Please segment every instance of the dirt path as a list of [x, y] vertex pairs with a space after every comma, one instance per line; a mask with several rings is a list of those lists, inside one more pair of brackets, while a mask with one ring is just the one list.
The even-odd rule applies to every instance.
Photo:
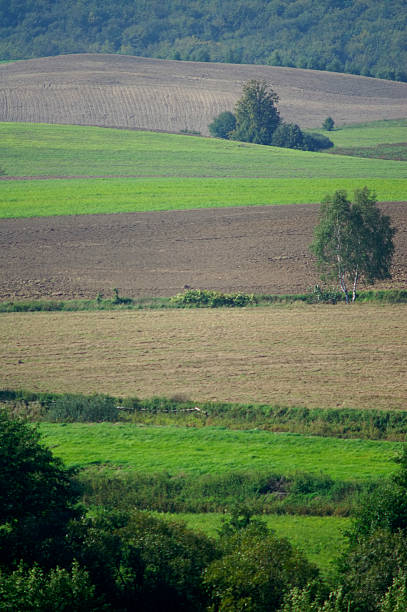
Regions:
[[[0, 269], [0, 299], [95, 297], [100, 291], [106, 296], [111, 296], [113, 287], [118, 287], [123, 296], [167, 296], [182, 291], [185, 286], [260, 293], [292, 293], [304, 291], [318, 280], [308, 248], [317, 218], [318, 205], [293, 205], [163, 212], [0, 220], [0, 250], [2, 254], [2, 265]], [[385, 286], [407, 287], [407, 203], [382, 203], [381, 208], [390, 216], [397, 229], [393, 280]]]

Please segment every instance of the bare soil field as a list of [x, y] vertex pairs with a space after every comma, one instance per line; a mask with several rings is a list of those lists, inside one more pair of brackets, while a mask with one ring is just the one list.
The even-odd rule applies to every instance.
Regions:
[[[120, 294], [132, 297], [149, 296], [170, 296], [182, 291], [185, 286], [218, 290], [228, 292], [239, 291], [269, 294], [297, 293], [306, 291], [319, 280], [308, 249], [320, 207], [316, 204], [157, 212], [145, 212], [105, 215], [88, 215], [22, 219], [4, 219], [0, 221], [0, 251], [3, 255], [0, 270], [0, 300], [42, 298], [95, 298], [100, 291], [108, 298], [115, 286], [120, 290]], [[390, 215], [397, 232], [395, 240], [396, 248], [392, 280], [377, 286], [407, 288], [407, 203], [381, 203], [382, 210]]]
[[2, 387], [61, 392], [103, 392], [115, 395], [147, 397], [179, 395], [192, 400], [235, 401], [331, 408], [336, 407], [392, 409], [407, 409], [407, 379], [405, 375], [407, 352], [407, 305], [357, 305], [272, 307], [244, 309], [201, 309], [187, 310], [55, 313], [14, 313], [0, 315], [0, 383]]
[[383, 119], [407, 118], [407, 84], [353, 75], [281, 67], [190, 62], [101, 54], [78, 54], [21, 61], [0, 65], [0, 121], [12, 122], [16, 121], [104, 126], [177, 132], [181, 130], [194, 130], [208, 135], [208, 125], [215, 116], [225, 110], [232, 110], [245, 82], [251, 79], [260, 79], [268, 81], [280, 97], [279, 109], [285, 121], [299, 123], [302, 128], [320, 127], [326, 116], [332, 116], [338, 125]]

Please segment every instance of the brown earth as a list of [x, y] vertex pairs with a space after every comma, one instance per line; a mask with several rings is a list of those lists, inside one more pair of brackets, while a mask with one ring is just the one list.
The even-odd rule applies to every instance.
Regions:
[[21, 61], [0, 65], [0, 121], [20, 121], [120, 127], [178, 132], [182, 130], [196, 130], [207, 136], [208, 125], [215, 116], [225, 110], [232, 110], [241, 93], [243, 84], [250, 79], [259, 79], [268, 81], [280, 97], [279, 109], [284, 120], [298, 123], [303, 127], [320, 127], [326, 116], [332, 116], [338, 125], [381, 119], [407, 118], [407, 84], [353, 75], [280, 67], [190, 62], [101, 54], [78, 54]]
[[[110, 297], [113, 287], [119, 288], [121, 295], [134, 296], [170, 296], [182, 291], [187, 286], [228, 291], [239, 291], [270, 294], [303, 292], [319, 281], [308, 248], [317, 219], [318, 205], [292, 205], [179, 211], [0, 220], [0, 251], [3, 255], [0, 273], [0, 299], [95, 297], [100, 292]], [[391, 216], [393, 225], [397, 228], [393, 278], [385, 287], [407, 287], [407, 203], [381, 203], [382, 210]]]

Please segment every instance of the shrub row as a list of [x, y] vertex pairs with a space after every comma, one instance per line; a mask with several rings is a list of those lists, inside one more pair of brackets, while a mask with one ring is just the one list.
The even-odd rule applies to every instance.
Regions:
[[170, 302], [179, 306], [209, 307], [213, 308], [222, 306], [233, 307], [241, 307], [256, 304], [257, 300], [254, 294], [235, 293], [227, 294], [211, 290], [195, 289], [190, 289], [171, 297]]
[[[332, 304], [345, 301], [342, 293], [334, 289], [321, 287], [317, 285], [307, 293], [299, 294], [259, 295], [240, 293], [227, 294], [215, 291], [202, 289], [189, 289], [170, 298], [142, 298], [134, 299], [115, 295], [113, 299], [99, 297], [93, 300], [74, 300], [56, 301], [48, 300], [10, 301], [0, 302], [0, 313], [13, 312], [60, 311], [89, 311], [102, 310], [182, 308], [187, 307], [238, 307], [301, 302], [311, 304], [325, 303]], [[407, 290], [401, 289], [393, 289], [389, 290], [370, 290], [358, 292], [357, 302], [402, 303], [407, 303]]]
[[217, 402], [195, 402], [181, 398], [156, 397], [145, 399], [135, 397], [117, 398], [105, 395], [94, 395], [37, 393], [21, 390], [0, 389], [0, 402], [6, 403], [13, 413], [36, 421], [41, 420], [55, 422], [79, 422], [126, 421], [149, 424], [169, 424], [190, 425], [198, 427], [209, 426], [223, 426], [238, 429], [251, 429], [256, 428], [265, 430], [351, 438], [405, 440], [407, 428], [407, 411], [341, 409], [321, 409], [315, 408], [274, 406], [263, 404], [237, 404]]
[[273, 473], [251, 471], [196, 475], [160, 473], [118, 472], [103, 468], [92, 467], [82, 471], [79, 476], [83, 489], [83, 502], [90, 507], [101, 507], [125, 511], [135, 508], [145, 510], [176, 513], [187, 512], [197, 513], [230, 511], [237, 504], [243, 504], [252, 514], [266, 514], [270, 513], [312, 515], [326, 515], [351, 516], [361, 495], [372, 491], [377, 487], [377, 483], [364, 483], [335, 481], [328, 476], [303, 473], [297, 473], [290, 476]]

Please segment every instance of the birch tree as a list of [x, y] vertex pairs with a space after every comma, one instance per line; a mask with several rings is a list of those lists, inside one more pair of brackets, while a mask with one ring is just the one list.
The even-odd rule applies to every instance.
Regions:
[[379, 210], [375, 194], [366, 187], [355, 191], [353, 203], [348, 199], [346, 191], [338, 190], [332, 196], [328, 195], [321, 204], [319, 222], [314, 231], [314, 239], [310, 247], [311, 252], [316, 256], [317, 264], [323, 279], [335, 279], [345, 296], [346, 303], [356, 300], [358, 283], [362, 280], [366, 283], [373, 284], [377, 280], [391, 278], [391, 266], [394, 249], [393, 238], [396, 230], [391, 226], [390, 218]]

